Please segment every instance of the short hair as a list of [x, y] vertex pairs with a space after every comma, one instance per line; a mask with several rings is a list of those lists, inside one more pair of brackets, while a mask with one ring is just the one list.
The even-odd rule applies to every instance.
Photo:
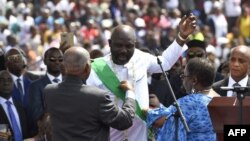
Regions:
[[95, 50], [90, 51], [90, 58], [93, 59], [100, 57], [103, 57], [104, 56], [103, 52], [99, 49], [93, 49]]
[[211, 87], [212, 83], [213, 84], [215, 77], [215, 68], [213, 64], [207, 59], [205, 58], [200, 58], [196, 57], [191, 59], [190, 59], [187, 64], [186, 68], [190, 76], [196, 76], [197, 78], [198, 83], [200, 84], [204, 87]]
[[81, 71], [85, 68], [86, 64], [90, 63], [90, 57], [89, 52], [85, 49], [81, 47], [72, 47], [68, 49], [67, 49], [63, 56], [64, 64], [68, 74], [75, 73], [77, 71]]
[[121, 34], [119, 33], [124, 33], [126, 34], [135, 40], [136, 40], [136, 33], [135, 31], [131, 26], [127, 25], [119, 25], [115, 27], [112, 31], [111, 37], [110, 39], [112, 40], [118, 36]]
[[44, 55], [44, 59], [46, 59], [48, 56], [49, 52], [56, 51], [62, 52], [61, 51], [59, 48], [53, 47], [51, 47], [45, 51]]

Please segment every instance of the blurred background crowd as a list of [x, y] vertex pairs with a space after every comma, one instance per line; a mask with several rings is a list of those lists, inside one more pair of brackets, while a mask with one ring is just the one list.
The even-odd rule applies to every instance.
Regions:
[[42, 64], [42, 57], [44, 50], [50, 47], [60, 47], [60, 34], [63, 32], [73, 32], [75, 36], [75, 44], [86, 48], [91, 54], [92, 58], [104, 55], [109, 53], [108, 40], [110, 37], [112, 28], [121, 23], [129, 25], [135, 28], [138, 38], [137, 48], [147, 49], [151, 50], [155, 48], [162, 50], [167, 48], [170, 43], [174, 40], [178, 32], [178, 24], [182, 15], [192, 12], [198, 19], [198, 26], [196, 30], [190, 38], [204, 41], [208, 44], [206, 50], [210, 58], [215, 64], [217, 68], [227, 60], [229, 52], [231, 48], [240, 45], [250, 45], [250, 0], [13, 0], [0, 0], [0, 48], [5, 52], [14, 47], [19, 47], [25, 52], [27, 59], [27, 69], [30, 71], [43, 71], [47, 68]]

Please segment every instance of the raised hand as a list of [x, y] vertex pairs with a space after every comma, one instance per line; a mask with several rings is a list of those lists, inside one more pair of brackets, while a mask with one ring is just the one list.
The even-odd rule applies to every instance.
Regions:
[[191, 12], [191, 14], [187, 16], [185, 14], [182, 18], [179, 24], [179, 35], [182, 37], [180, 38], [186, 39], [189, 35], [193, 33], [196, 27], [196, 18]]

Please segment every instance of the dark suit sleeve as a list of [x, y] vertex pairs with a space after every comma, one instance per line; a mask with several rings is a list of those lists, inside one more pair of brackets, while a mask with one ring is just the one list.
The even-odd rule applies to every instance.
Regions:
[[99, 107], [100, 113], [100, 120], [104, 123], [112, 127], [113, 128], [120, 130], [124, 130], [132, 126], [133, 122], [132, 122], [135, 115], [135, 100], [130, 98], [126, 98], [126, 99], [122, 107], [123, 108], [120, 108], [113, 103], [107, 94], [104, 94], [101, 99], [100, 102], [100, 109]]
[[25, 139], [33, 137], [34, 136], [32, 136], [28, 133], [31, 131], [28, 131], [28, 121], [27, 117], [25, 113], [25, 111], [23, 107], [20, 103], [16, 102], [14, 102], [15, 104], [16, 109], [18, 113], [21, 126], [22, 131], [23, 139]]
[[33, 83], [30, 85], [29, 94], [29, 107], [31, 111], [32, 115], [32, 119], [37, 122], [39, 118], [43, 112], [44, 110], [43, 106], [44, 106], [43, 94], [42, 89], [39, 88], [40, 85], [36, 84], [37, 83]]

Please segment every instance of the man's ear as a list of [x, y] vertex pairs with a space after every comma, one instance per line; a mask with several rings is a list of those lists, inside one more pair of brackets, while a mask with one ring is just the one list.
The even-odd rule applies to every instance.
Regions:
[[191, 79], [194, 79], [192, 80], [194, 85], [195, 84], [197, 83], [197, 77], [195, 76]]
[[84, 80], [87, 80], [89, 76], [91, 69], [91, 65], [88, 63], [87, 63], [83, 71], [83, 76]]
[[47, 66], [48, 62], [49, 61], [45, 58], [44, 57], [43, 61], [46, 66]]
[[110, 48], [112, 46], [112, 42], [110, 38], [108, 41]]

